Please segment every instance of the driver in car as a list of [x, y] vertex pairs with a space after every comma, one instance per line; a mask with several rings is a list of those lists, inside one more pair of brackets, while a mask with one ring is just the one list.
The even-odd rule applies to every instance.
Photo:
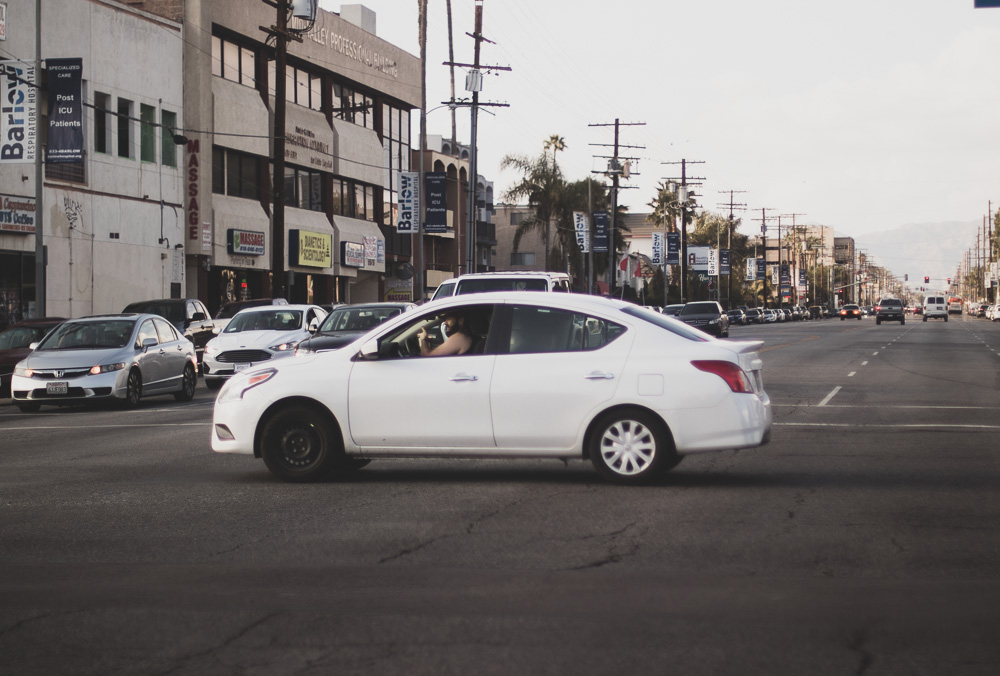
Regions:
[[473, 344], [473, 337], [467, 327], [464, 315], [453, 311], [443, 316], [440, 321], [441, 332], [446, 338], [441, 344], [432, 348], [428, 343], [429, 337], [426, 327], [422, 327], [418, 333], [418, 340], [422, 356], [435, 356], [460, 355], [469, 351]]

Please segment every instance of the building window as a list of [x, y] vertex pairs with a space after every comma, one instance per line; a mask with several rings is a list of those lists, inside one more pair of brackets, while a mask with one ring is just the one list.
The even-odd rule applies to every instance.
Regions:
[[512, 252], [511, 254], [510, 265], [515, 266], [535, 266], [535, 252]]
[[119, 157], [126, 158], [133, 158], [133, 122], [133, 102], [119, 97], [117, 105], [117, 153]]
[[233, 150], [213, 147], [213, 193], [258, 200], [261, 193], [260, 182], [260, 158], [254, 155]]
[[177, 167], [177, 148], [173, 138], [176, 129], [177, 121], [176, 113], [168, 111], [161, 110], [161, 161], [163, 165], [170, 167]]
[[99, 92], [95, 92], [94, 97], [94, 148], [95, 152], [100, 153], [111, 154], [112, 127], [111, 98], [109, 94]]
[[142, 162], [155, 162], [156, 124], [155, 107], [144, 104], [140, 104], [140, 158]]
[[370, 97], [354, 90], [348, 86], [337, 83], [333, 84], [333, 117], [347, 121], [374, 131], [374, 100]]
[[383, 160], [386, 171], [386, 179], [383, 185], [383, 225], [394, 228], [392, 220], [395, 206], [398, 202], [396, 191], [400, 171], [410, 171], [409, 112], [388, 104], [382, 104], [382, 130]]
[[520, 225], [524, 222], [526, 213], [522, 212], [511, 212], [510, 215], [510, 225], [515, 226]]
[[316, 211], [323, 211], [322, 194], [322, 176], [320, 172], [300, 168], [286, 165], [285, 170], [285, 205]]
[[223, 39], [217, 36], [212, 36], [212, 71], [213, 75], [251, 87], [256, 85], [255, 69], [256, 55], [253, 50]]

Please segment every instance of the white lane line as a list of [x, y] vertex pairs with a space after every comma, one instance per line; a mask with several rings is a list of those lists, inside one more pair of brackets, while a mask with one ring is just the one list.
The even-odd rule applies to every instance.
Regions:
[[880, 353], [877, 351], [873, 353], [872, 356], [876, 356]]
[[861, 366], [867, 366], [869, 362], [866, 360], [861, 363]]
[[847, 377], [853, 377], [856, 373], [856, 371], [853, 371], [849, 373]]
[[826, 427], [849, 428], [883, 428], [887, 427], [903, 429], [933, 429], [937, 428], [964, 429], [1000, 430], [1000, 426], [994, 425], [965, 425], [941, 423], [942, 424], [895, 424], [891, 423], [866, 425], [867, 424], [839, 423], [786, 422], [775, 422], [771, 424], [777, 426], [800, 427]]
[[826, 406], [841, 389], [841, 386], [837, 386], [817, 405], [820, 407]]

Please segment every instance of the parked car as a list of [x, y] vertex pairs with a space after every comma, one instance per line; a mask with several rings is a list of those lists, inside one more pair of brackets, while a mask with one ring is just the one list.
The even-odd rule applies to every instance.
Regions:
[[565, 273], [537, 271], [508, 271], [504, 272], [471, 273], [441, 282], [431, 300], [462, 294], [495, 291], [539, 291], [570, 292], [572, 289], [570, 276]]
[[808, 309], [809, 315], [811, 319], [820, 319], [825, 317], [824, 311], [823, 313], [824, 308], [820, 306], [810, 306]]
[[730, 325], [734, 324], [743, 325], [747, 325], [747, 318], [745, 312], [739, 309], [728, 310], [727, 314]]
[[203, 376], [208, 389], [217, 389], [234, 374], [279, 357], [292, 355], [299, 343], [317, 330], [327, 313], [316, 305], [293, 305], [286, 304], [252, 307], [241, 310], [227, 324], [224, 330], [206, 345], [203, 366]]
[[685, 304], [678, 315], [677, 319], [717, 337], [729, 337], [729, 318], [717, 301], [696, 301]]
[[288, 300], [281, 298], [259, 298], [238, 301], [234, 301], [223, 304], [217, 312], [214, 318], [215, 328], [214, 333], [218, 334], [222, 332], [229, 321], [240, 311], [247, 308], [275, 305], [289, 305]]
[[747, 323], [758, 324], [764, 324], [764, 317], [762, 309], [758, 308], [750, 308], [745, 311], [747, 318]]
[[841, 307], [839, 314], [841, 321], [850, 318], [855, 318], [859, 320], [862, 318], [862, 310], [858, 305], [852, 304], [848, 304]]
[[[772, 421], [770, 401], [761, 384], [760, 341], [721, 342], [672, 318], [626, 302], [580, 294], [494, 293], [443, 299], [390, 319], [349, 350], [326, 351], [283, 360], [237, 374], [220, 391], [213, 410], [212, 447], [216, 452], [244, 454], [262, 458], [270, 471], [287, 482], [318, 480], [337, 470], [356, 469], [380, 457], [485, 457], [589, 459], [602, 477], [625, 485], [647, 481], [675, 466], [684, 455], [697, 452], [756, 447], [769, 441]], [[484, 347], [459, 355], [422, 358], [417, 337], [435, 331], [447, 315], [458, 312]]]
[[343, 305], [336, 308], [327, 316], [314, 334], [301, 341], [296, 350], [297, 354], [337, 349], [354, 341], [388, 319], [416, 307], [416, 304], [407, 302], [380, 302], [364, 304]]
[[14, 403], [24, 412], [38, 411], [42, 404], [71, 404], [107, 400], [118, 401], [131, 408], [139, 404], [142, 397], [160, 394], [173, 394], [178, 401], [189, 401], [193, 398], [197, 382], [197, 358], [194, 345], [160, 315], [144, 313], [102, 315], [66, 320], [46, 335], [26, 358], [17, 364], [12, 379], [11, 387]]
[[6, 399], [10, 397], [11, 376], [17, 363], [24, 359], [31, 351], [30, 344], [38, 342], [53, 328], [63, 322], [65, 318], [55, 317], [47, 317], [26, 320], [13, 324], [0, 332], [0, 398]]
[[777, 323], [779, 320], [779, 316], [777, 311], [773, 309], [764, 309], [763, 311], [764, 323]]
[[661, 313], [670, 316], [674, 316], [678, 315], [681, 310], [684, 306], [684, 304], [672, 304], [664, 306], [661, 310]]
[[177, 330], [194, 344], [198, 358], [200, 368], [205, 344], [214, 336], [215, 323], [204, 304], [198, 299], [165, 299], [141, 301], [131, 303], [122, 310], [123, 313], [147, 313], [160, 315], [169, 321]]

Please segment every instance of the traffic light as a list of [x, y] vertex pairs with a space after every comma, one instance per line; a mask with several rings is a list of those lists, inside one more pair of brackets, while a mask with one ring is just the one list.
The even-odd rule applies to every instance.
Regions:
[[908, 281], [908, 274], [904, 274], [904, 281]]
[[929, 280], [930, 280], [929, 276], [925, 276], [924, 278], [925, 282], [923, 283], [928, 284], [929, 284]]
[[951, 278], [947, 278], [947, 282], [949, 286], [951, 283]]

